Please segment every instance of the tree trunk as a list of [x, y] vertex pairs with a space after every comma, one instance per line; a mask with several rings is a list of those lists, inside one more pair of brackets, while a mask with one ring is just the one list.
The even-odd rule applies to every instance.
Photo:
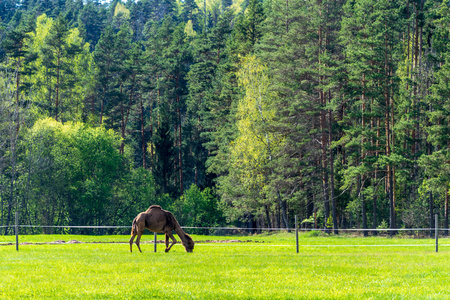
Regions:
[[433, 195], [432, 191], [429, 191], [429, 209], [430, 227], [430, 238], [432, 238], [434, 234], [435, 223], [434, 220], [435, 219], [434, 214], [434, 210]]
[[[20, 56], [18, 57], [17, 66], [16, 84], [16, 101], [17, 105], [19, 102], [19, 98], [20, 90], [19, 91], [20, 83], [20, 74], [21, 60]], [[21, 47], [19, 47], [19, 52], [21, 51]]]
[[[327, 225], [327, 222], [330, 215], [329, 190], [328, 184], [327, 159], [327, 136], [326, 129], [327, 131], [326, 118], [326, 95], [323, 90], [322, 84], [324, 79], [321, 73], [321, 63], [320, 56], [322, 53], [323, 39], [323, 35], [322, 26], [323, 25], [319, 24], [318, 33], [318, 55], [319, 75], [318, 80], [320, 109], [321, 107], [320, 116], [321, 145], [321, 153], [322, 175], [322, 192], [324, 203], [324, 210], [325, 226], [326, 232], [329, 232]], [[319, 7], [319, 14], [321, 17], [322, 2], [321, 0], [318, 0], [317, 3]]]
[[[332, 136], [332, 110], [329, 110], [329, 122], [328, 126], [329, 130], [328, 135], [329, 133], [329, 141], [330, 145], [329, 150], [330, 163], [329, 161], [330, 167], [330, 195], [332, 202], [332, 210], [333, 226], [334, 234], [338, 234], [337, 209], [335, 196], [334, 191], [334, 155], [333, 150], [331, 146]], [[331, 101], [331, 95], [328, 100]]]
[[180, 194], [183, 194], [183, 171], [182, 150], [182, 126], [181, 122], [180, 103], [180, 96], [178, 91], [179, 85], [179, 74], [177, 74], [176, 81], [176, 86], [177, 94], [176, 98], [177, 108], [177, 117], [179, 130], [178, 131], [178, 138], [179, 150], [178, 156], [179, 162], [179, 176]]
[[[125, 122], [124, 111], [123, 104], [121, 101], [121, 134], [122, 140], [121, 138], [120, 153], [122, 154], [124, 153], [124, 149], [125, 131]], [[122, 84], [120, 87], [120, 94], [122, 94]]]
[[150, 142], [151, 140], [150, 147], [150, 170], [153, 171], [154, 159], [153, 139], [153, 103], [150, 103]]
[[[372, 133], [376, 125], [376, 142], [374, 142], [374, 138], [372, 135], [371, 140], [371, 148], [376, 150], [375, 151], [375, 155], [378, 160], [379, 139], [380, 135], [379, 126], [379, 118], [374, 117], [374, 111], [373, 113], [374, 104], [374, 100], [372, 97], [371, 102], [371, 110], [372, 115], [371, 120], [371, 127]], [[377, 223], [377, 201], [378, 173], [377, 169], [375, 169], [373, 173], [374, 173], [373, 178], [371, 185], [374, 186], [375, 183], [375, 191], [372, 200], [372, 208], [373, 212], [372, 227], [373, 229], [377, 229], [378, 224]], [[375, 236], [377, 235], [377, 231], [373, 231], [373, 235]]]
[[[11, 159], [10, 160], [10, 165], [9, 167], [11, 175], [9, 179], [10, 180], [9, 189], [10, 189], [9, 194], [6, 225], [11, 225], [12, 219], [12, 211], [14, 203], [14, 196], [16, 180], [16, 175], [17, 159], [16, 161], [17, 148], [16, 150], [19, 132], [16, 130], [16, 126], [19, 122], [19, 105], [20, 104], [16, 103], [13, 113], [12, 112], [13, 117], [9, 121], [9, 150]], [[5, 229], [5, 235], [7, 234], [8, 228], [7, 226]], [[17, 119], [15, 121], [14, 115]]]
[[276, 192], [279, 200], [279, 202], [281, 213], [281, 217], [285, 227], [286, 228], [289, 233], [290, 231], [287, 214], [287, 204], [286, 200], [283, 200], [280, 193], [277, 188]]
[[272, 227], [270, 217], [269, 209], [267, 205], [265, 205], [265, 213], [267, 221], [267, 228], [271, 228]]
[[445, 219], [445, 223], [444, 225], [445, 229], [446, 229], [444, 234], [447, 236], [448, 236], [449, 222], [449, 215], [448, 217], [449, 209], [449, 195], [448, 182], [447, 185], [445, 192], [445, 213], [444, 211]]
[[141, 105], [141, 129], [142, 147], [142, 158], [143, 162], [142, 165], [145, 170], [147, 168], [146, 159], [146, 146], [145, 133], [144, 114], [143, 102], [141, 98], [140, 107]]
[[106, 76], [105, 83], [103, 87], [103, 93], [101, 101], [100, 114], [100, 125], [102, 125], [103, 120], [104, 108], [104, 104], [106, 92], [107, 87], [108, 83], [109, 71], [110, 63], [109, 61], [107, 65]]
[[[361, 203], [362, 221], [362, 227], [363, 229], [367, 229], [368, 228], [367, 223], [367, 216], [365, 200], [364, 196], [361, 192], [360, 196], [361, 198]], [[364, 230], [363, 233], [364, 237], [367, 237], [368, 235], [368, 231]]]
[[[365, 163], [364, 162], [365, 156], [365, 133], [366, 121], [365, 119], [366, 109], [365, 80], [365, 74], [363, 74], [363, 80], [362, 78], [363, 83], [362, 100], [361, 123], [362, 131], [361, 129], [362, 134], [361, 139], [361, 164]], [[367, 222], [367, 216], [365, 200], [363, 193], [365, 182], [364, 175], [359, 179], [361, 180], [359, 192], [361, 200], [362, 225], [362, 229], [368, 229]], [[366, 230], [363, 230], [364, 237], [368, 235]]]
[[59, 96], [60, 78], [60, 58], [58, 53], [57, 66], [57, 79], [56, 90], [55, 107], [55, 120], [58, 121], [59, 100]]
[[[385, 85], [384, 89], [385, 107], [385, 135], [386, 143], [385, 148], [386, 156], [390, 158], [391, 152], [391, 147], [390, 142], [391, 138], [390, 127], [390, 99], [388, 87], [389, 80], [388, 79], [389, 74], [388, 57], [387, 36], [385, 36]], [[394, 233], [393, 229], [394, 230], [396, 226], [395, 221], [395, 209], [393, 183], [393, 178], [392, 167], [390, 163], [387, 165], [386, 188], [387, 196], [389, 204], [390, 210], [390, 233], [391, 237]]]

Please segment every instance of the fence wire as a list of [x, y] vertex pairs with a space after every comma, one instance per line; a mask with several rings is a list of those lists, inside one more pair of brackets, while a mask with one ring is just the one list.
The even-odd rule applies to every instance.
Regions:
[[[297, 230], [301, 232], [309, 232], [314, 231], [331, 232], [335, 231], [342, 232], [354, 232], [363, 231], [369, 232], [410, 231], [435, 231], [437, 228], [396, 228], [398, 229], [383, 228], [373, 229], [369, 228], [365, 229], [361, 228], [340, 228], [336, 229], [330, 228], [298, 228]], [[17, 225], [13, 224], [11, 225], [0, 225], [0, 228], [15, 228], [16, 226], [20, 228], [57, 228], [68, 229], [72, 228], [79, 229], [131, 229], [131, 226], [112, 226], [68, 225]], [[181, 228], [186, 229], [216, 230], [226, 230], [259, 231], [293, 231], [297, 229], [295, 227], [287, 228], [277, 228], [255, 227], [207, 227], [185, 226], [181, 226]], [[439, 228], [436, 230], [443, 231], [450, 231], [450, 228]]]
[[[384, 228], [373, 229], [355, 228], [337, 229], [338, 233], [353, 232], [363, 233], [376, 232], [382, 233], [379, 236], [385, 235], [390, 236], [390, 232], [411, 232], [413, 237], [417, 232], [427, 232], [435, 234], [436, 244], [373, 244], [369, 245], [359, 244], [335, 244], [331, 245], [317, 244], [299, 244], [298, 233], [304, 233], [316, 231], [330, 234], [330, 236], [334, 236], [335, 229], [331, 228], [296, 228], [295, 226], [291, 228], [275, 228], [253, 227], [208, 227], [186, 226], [180, 226], [191, 233], [197, 231], [207, 232], [203, 235], [222, 235], [220, 233], [224, 231], [235, 231], [230, 234], [223, 235], [239, 235], [246, 232], [251, 234], [256, 233], [276, 231], [290, 231], [295, 232], [296, 236], [295, 244], [297, 253], [299, 253], [299, 247], [331, 247], [335, 248], [340, 247], [429, 247], [434, 245], [437, 253], [438, 251], [438, 238], [439, 232], [445, 232], [447, 236], [449, 229], [447, 228], [416, 228], [396, 228], [398, 229]], [[131, 226], [100, 226], [78, 225], [33, 225], [14, 224], [10, 225], [2, 225], [0, 228], [12, 228], [16, 236], [16, 250], [20, 249], [19, 246], [18, 236], [20, 228], [24, 228], [61, 229], [65, 230], [70, 229], [90, 229], [92, 234], [95, 231], [94, 235], [98, 236], [107, 235], [121, 235], [125, 231], [107, 232], [107, 230], [116, 229], [131, 229]], [[5, 244], [10, 245], [15, 243], [12, 241], [2, 241], [0, 245]], [[77, 235], [77, 233], [65, 231], [61, 234]], [[290, 247], [293, 245], [260, 245], [263, 246], [286, 246]], [[440, 244], [440, 246], [450, 246], [450, 244]], [[90, 235], [85, 232], [80, 235]], [[155, 246], [156, 244], [156, 234], [155, 236]], [[52, 232], [49, 234], [58, 234]]]

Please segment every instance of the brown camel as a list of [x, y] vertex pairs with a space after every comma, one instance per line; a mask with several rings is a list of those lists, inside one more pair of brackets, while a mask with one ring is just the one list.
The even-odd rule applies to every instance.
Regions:
[[[165, 233], [165, 241], [166, 247], [165, 252], [168, 252], [176, 242], [176, 240], [171, 231], [175, 231], [180, 238], [187, 252], [192, 252], [194, 247], [194, 242], [188, 234], [184, 232], [175, 218], [172, 213], [163, 209], [157, 205], [152, 205], [144, 212], [137, 215], [133, 221], [132, 226], [131, 237], [129, 241], [130, 247], [130, 252], [132, 252], [132, 245], [134, 239], [137, 235], [136, 244], [140, 252], [142, 252], [140, 248], [140, 239], [145, 229], [158, 233]], [[173, 241], [169, 248], [169, 237]]]

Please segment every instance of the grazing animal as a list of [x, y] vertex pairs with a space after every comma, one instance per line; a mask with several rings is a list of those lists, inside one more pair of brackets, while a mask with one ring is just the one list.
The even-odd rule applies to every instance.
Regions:
[[[171, 212], [162, 209], [161, 206], [156, 205], [152, 205], [144, 212], [139, 213], [134, 219], [132, 224], [131, 237], [129, 241], [130, 247], [130, 252], [132, 252], [132, 245], [134, 239], [137, 235], [136, 244], [141, 253], [140, 242], [141, 236], [145, 229], [158, 233], [165, 233], [165, 241], [166, 247], [165, 252], [168, 252], [176, 242], [176, 240], [171, 231], [175, 231], [180, 238], [184, 247], [185, 247], [186, 252], [192, 252], [194, 247], [194, 242], [190, 236], [186, 233], [183, 230]], [[169, 237], [173, 241], [169, 247]]]

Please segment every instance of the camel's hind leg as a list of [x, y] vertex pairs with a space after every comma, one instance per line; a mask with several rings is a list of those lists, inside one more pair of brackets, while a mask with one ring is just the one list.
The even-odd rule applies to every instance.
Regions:
[[[176, 242], [176, 240], [171, 232], [167, 233], [166, 232], [165, 237], [166, 248], [165, 251], [166, 253], [169, 252], [172, 247]], [[169, 237], [172, 241], [172, 243], [169, 248]]]
[[130, 247], [130, 252], [132, 252], [132, 247], [133, 241], [137, 234], [133, 232], [131, 237], [129, 241]]
[[132, 252], [132, 245], [134, 239], [137, 235], [136, 244], [140, 252], [142, 252], [140, 246], [140, 239], [145, 229], [145, 216], [141, 212], [133, 221], [131, 235], [131, 237], [129, 241], [130, 247], [130, 252]]
[[142, 253], [140, 246], [140, 241], [142, 234], [142, 232], [138, 232], [136, 242], [136, 244], [140, 252]]
[[142, 233], [140, 232], [136, 233], [133, 233], [133, 234], [130, 239], [129, 241], [130, 247], [130, 252], [132, 252], [132, 246], [134, 238], [137, 236], [136, 243], [137, 246], [140, 252], [142, 252], [140, 246], [140, 241]]

